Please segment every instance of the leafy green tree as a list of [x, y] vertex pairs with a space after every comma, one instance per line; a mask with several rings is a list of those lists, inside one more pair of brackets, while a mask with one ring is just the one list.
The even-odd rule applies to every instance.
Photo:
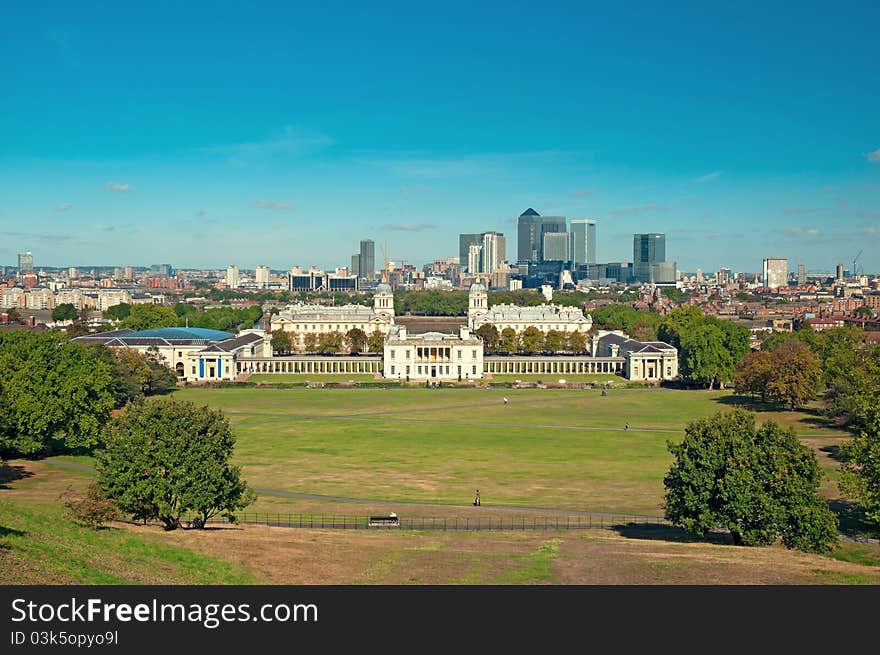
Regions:
[[[855, 499], [862, 506], [868, 519], [880, 527], [880, 420], [875, 420], [872, 426], [844, 444], [841, 449], [845, 458], [840, 483], [841, 492]], [[880, 403], [874, 410], [874, 416], [880, 419]]]
[[486, 352], [495, 352], [498, 348], [500, 337], [498, 329], [493, 324], [484, 324], [475, 330], [474, 334], [482, 339]]
[[344, 343], [344, 335], [338, 331], [332, 331], [330, 332], [321, 333], [318, 338], [318, 352], [325, 354], [333, 354], [338, 353], [343, 349]]
[[9, 320], [11, 324], [22, 324], [24, 321], [21, 313], [19, 309], [15, 307], [13, 307], [6, 310], [7, 315]]
[[515, 329], [508, 327], [502, 330], [500, 334], [500, 349], [505, 352], [514, 353], [519, 351], [520, 347], [520, 339]]
[[53, 321], [62, 321], [73, 320], [77, 318], [77, 312], [75, 306], [70, 303], [63, 303], [56, 306], [52, 311], [51, 317]]
[[97, 453], [96, 461], [100, 484], [106, 496], [116, 501], [120, 510], [140, 519], [159, 519], [169, 531], [181, 526], [181, 516], [192, 513], [197, 515], [196, 526], [203, 527], [207, 521], [218, 515], [223, 515], [232, 523], [235, 519], [234, 513], [252, 503], [255, 497], [240, 476], [240, 468], [230, 463], [235, 441], [229, 422], [220, 411], [186, 402], [171, 399], [132, 403], [110, 423], [105, 435], [105, 448]]
[[779, 402], [787, 403], [792, 410], [815, 397], [821, 378], [821, 371], [818, 357], [800, 340], [790, 340], [774, 350], [770, 355], [771, 370], [767, 386], [767, 394]]
[[544, 345], [544, 334], [537, 328], [533, 326], [529, 326], [523, 330], [520, 340], [522, 345], [522, 350], [526, 353], [536, 353], [541, 351]]
[[759, 395], [762, 401], [766, 401], [767, 389], [772, 371], [771, 353], [764, 351], [755, 351], [746, 356], [737, 367], [735, 383], [735, 389], [737, 394], [748, 394], [754, 396]]
[[718, 326], [705, 323], [698, 323], [686, 330], [678, 339], [680, 350], [680, 372], [682, 376], [692, 382], [706, 384], [712, 389], [717, 381], [723, 381], [732, 377], [733, 361], [731, 356], [724, 346], [724, 334]]
[[544, 342], [543, 349], [555, 354], [566, 350], [567, 346], [567, 341], [565, 333], [555, 330], [549, 330], [544, 336]]
[[826, 367], [825, 373], [828, 378], [828, 389], [825, 394], [826, 406], [826, 413], [832, 417], [845, 419], [849, 427], [855, 431], [875, 429], [880, 417], [880, 347], [866, 344], [851, 352], [850, 356], [846, 357], [848, 365], [838, 362], [831, 374]]
[[116, 502], [106, 497], [98, 483], [92, 483], [85, 493], [76, 493], [69, 489], [63, 494], [62, 498], [70, 516], [75, 522], [95, 530], [99, 529], [107, 522], [116, 518], [118, 511]]
[[869, 318], [873, 317], [873, 312], [871, 308], [866, 306], [858, 307], [854, 312], [855, 315], [858, 316]]
[[132, 305], [125, 303], [122, 303], [108, 307], [103, 313], [105, 318], [112, 320], [122, 320], [129, 317]]
[[138, 304], [132, 306], [128, 317], [121, 321], [119, 328], [129, 328], [136, 331], [158, 328], [169, 327], [173, 327], [178, 325], [178, 318], [173, 309], [164, 306], [151, 304]]
[[587, 351], [587, 338], [586, 334], [579, 332], [569, 332], [566, 337], [567, 341], [567, 349], [573, 353], [583, 353]]
[[366, 347], [367, 341], [367, 336], [365, 332], [358, 328], [352, 328], [346, 333], [345, 340], [348, 346], [350, 353], [362, 353]]
[[95, 348], [66, 341], [62, 335], [54, 333], [37, 334], [17, 330], [0, 333], [0, 450], [12, 450], [26, 456], [48, 451], [54, 439], [62, 440], [68, 448], [86, 448], [96, 445], [102, 428], [114, 406], [113, 367], [102, 358]]
[[756, 429], [754, 415], [740, 409], [689, 422], [682, 443], [667, 445], [675, 460], [664, 479], [666, 518], [696, 536], [705, 538], [711, 531], [719, 527], [729, 530], [735, 545], [770, 545], [780, 538], [785, 546], [809, 552], [828, 552], [837, 540], [837, 519], [818, 495], [821, 473], [815, 453], [799, 441], [791, 428], [787, 430], [770, 421]]
[[127, 348], [112, 348], [96, 345], [90, 347], [96, 349], [101, 359], [112, 366], [113, 390], [116, 408], [122, 408], [127, 402], [149, 395], [165, 393], [176, 387], [177, 377], [173, 371], [159, 361], [154, 355], [142, 353], [136, 350]]
[[273, 352], [281, 354], [286, 354], [291, 352], [292, 348], [290, 333], [281, 329], [272, 332], [271, 343]]
[[374, 330], [367, 338], [367, 348], [369, 353], [382, 353], [384, 349], [385, 336], [378, 330]]
[[318, 347], [318, 337], [316, 333], [312, 332], [306, 332], [303, 337], [304, 351], [310, 353], [315, 352]]

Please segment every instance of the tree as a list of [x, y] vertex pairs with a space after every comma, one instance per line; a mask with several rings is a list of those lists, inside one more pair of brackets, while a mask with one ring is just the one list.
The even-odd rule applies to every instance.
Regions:
[[8, 318], [11, 324], [22, 324], [24, 321], [21, 313], [19, 309], [14, 307], [7, 309]]
[[873, 317], [873, 312], [871, 308], [866, 306], [861, 306], [854, 311], [854, 316], [861, 316], [867, 318]]
[[128, 348], [112, 348], [97, 345], [89, 347], [97, 349], [100, 358], [112, 366], [113, 388], [116, 408], [122, 408], [127, 402], [149, 395], [165, 393], [176, 387], [177, 377], [173, 371], [159, 361], [154, 355], [144, 353]]
[[818, 357], [800, 340], [790, 340], [771, 352], [771, 372], [767, 386], [767, 394], [778, 401], [787, 403], [792, 410], [810, 400], [816, 395], [821, 379], [821, 371]]
[[307, 352], [315, 352], [318, 346], [318, 337], [316, 333], [312, 332], [304, 333], [303, 341], [304, 351]]
[[373, 353], [382, 353], [384, 349], [385, 336], [378, 330], [374, 330], [367, 338], [367, 344], [368, 352]]
[[272, 331], [271, 344], [273, 352], [282, 354], [286, 354], [290, 353], [292, 346], [290, 334], [282, 329], [280, 329], [273, 332]]
[[350, 353], [354, 354], [363, 352], [366, 346], [367, 340], [367, 336], [365, 332], [358, 328], [352, 328], [346, 333], [345, 338]]
[[103, 313], [105, 318], [112, 320], [123, 320], [129, 316], [131, 311], [131, 305], [126, 303], [121, 303], [108, 307]]
[[533, 326], [529, 326], [521, 333], [521, 343], [523, 352], [528, 353], [533, 353], [540, 352], [544, 346], [544, 334], [537, 328]]
[[234, 512], [248, 506], [256, 498], [240, 477], [240, 468], [230, 463], [235, 441], [228, 421], [221, 411], [171, 399], [131, 403], [110, 424], [105, 434], [105, 448], [97, 453], [96, 462], [101, 487], [107, 496], [117, 501], [120, 510], [140, 519], [159, 519], [168, 531], [180, 526], [182, 516], [192, 513], [197, 515], [194, 525], [199, 528], [216, 515], [223, 515], [231, 522], [235, 521]]
[[482, 339], [486, 351], [493, 352], [498, 349], [500, 338], [499, 332], [495, 325], [489, 324], [488, 323], [481, 326], [474, 331], [474, 334]]
[[567, 349], [573, 353], [583, 353], [587, 351], [587, 335], [576, 331], [567, 333]]
[[544, 337], [544, 350], [548, 351], [555, 354], [567, 349], [567, 341], [565, 333], [555, 330], [549, 330]]
[[117, 517], [118, 509], [115, 501], [106, 497], [98, 483], [91, 483], [85, 493], [76, 493], [69, 489], [63, 494], [62, 498], [70, 516], [75, 522], [95, 530], [99, 529], [107, 522]]
[[75, 306], [70, 303], [62, 303], [53, 308], [51, 316], [53, 321], [71, 321], [77, 318], [77, 312]]
[[[864, 431], [842, 446], [841, 451], [845, 458], [840, 484], [841, 492], [853, 498], [861, 505], [867, 519], [880, 526], [880, 421], [875, 421], [872, 427]], [[880, 417], [880, 403], [874, 413], [876, 417]]]
[[754, 414], [742, 410], [735, 410], [688, 423], [682, 443], [667, 445], [675, 460], [664, 479], [666, 518], [696, 536], [704, 538], [718, 527], [728, 529], [736, 545], [769, 545], [781, 537], [784, 546], [810, 552], [828, 552], [837, 540], [837, 519], [817, 493], [821, 478], [819, 464], [813, 451], [799, 442], [792, 429], [785, 430], [771, 421], [756, 429]]
[[696, 383], [707, 384], [712, 390], [716, 381], [723, 381], [732, 377], [733, 362], [730, 353], [724, 346], [724, 333], [715, 325], [704, 323], [699, 323], [689, 328], [677, 339], [680, 345], [680, 370], [682, 377]]
[[338, 353], [342, 350], [344, 343], [344, 335], [338, 331], [332, 331], [330, 332], [323, 332], [318, 337], [318, 352], [324, 354], [333, 354]]
[[32, 455], [50, 450], [53, 440], [62, 440], [68, 448], [87, 448], [96, 445], [102, 428], [114, 406], [114, 391], [113, 368], [93, 347], [65, 341], [62, 335], [54, 333], [35, 334], [27, 331], [0, 332], [0, 449], [14, 450], [23, 455]]
[[760, 395], [762, 401], [766, 401], [767, 388], [772, 372], [771, 354], [765, 351], [755, 351], [746, 356], [740, 363], [737, 368], [735, 383], [735, 389], [738, 394]]
[[502, 330], [500, 334], [500, 347], [502, 351], [510, 353], [518, 352], [520, 347], [520, 340], [516, 330], [510, 327], [507, 327]]
[[169, 327], [174, 327], [178, 325], [178, 317], [172, 308], [159, 305], [149, 304], [140, 304], [132, 306], [128, 317], [121, 321], [119, 328], [129, 328], [136, 331], [158, 328]]

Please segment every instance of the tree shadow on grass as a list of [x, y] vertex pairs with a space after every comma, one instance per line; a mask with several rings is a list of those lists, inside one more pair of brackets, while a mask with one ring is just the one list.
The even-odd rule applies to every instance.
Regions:
[[829, 417], [816, 407], [799, 407], [792, 411], [787, 404], [768, 401], [762, 401], [755, 397], [740, 395], [728, 395], [713, 399], [714, 402], [734, 408], [741, 408], [755, 413], [770, 412], [778, 413], [795, 411], [803, 416], [801, 422], [819, 428], [847, 431], [845, 424], [839, 420]]
[[874, 524], [867, 519], [861, 506], [854, 502], [839, 498], [828, 500], [828, 507], [836, 514], [839, 520], [839, 531], [846, 536], [857, 537], [880, 538], [880, 527]]
[[23, 479], [33, 477], [33, 473], [22, 466], [16, 465], [3, 464], [0, 468], [0, 489], [10, 489], [9, 483]]
[[827, 445], [819, 448], [820, 451], [827, 454], [832, 459], [838, 462], [843, 462], [848, 461], [848, 458], [844, 456], [839, 445]]
[[717, 532], [710, 533], [707, 537], [703, 538], [694, 537], [681, 528], [670, 525], [627, 523], [613, 526], [614, 530], [621, 536], [631, 539], [662, 541], [685, 543], [709, 543], [717, 545], [732, 545], [732, 540], [729, 534]]

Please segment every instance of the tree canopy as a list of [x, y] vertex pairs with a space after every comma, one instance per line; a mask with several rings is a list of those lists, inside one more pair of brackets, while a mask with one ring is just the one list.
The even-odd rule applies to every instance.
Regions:
[[174, 327], [178, 325], [178, 318], [173, 309], [159, 305], [149, 304], [138, 304], [132, 306], [130, 310], [129, 316], [123, 319], [119, 326], [121, 328], [129, 328], [136, 331], [167, 327]]
[[77, 311], [74, 305], [70, 303], [61, 303], [52, 310], [51, 316], [53, 321], [60, 321], [73, 320], [77, 318]]
[[167, 530], [179, 528], [183, 516], [191, 513], [197, 516], [196, 527], [202, 527], [211, 518], [221, 514], [232, 522], [235, 518], [234, 513], [253, 502], [254, 496], [240, 476], [240, 468], [230, 463], [235, 441], [229, 422], [220, 411], [188, 402], [170, 399], [131, 403], [109, 425], [105, 435], [105, 448], [97, 453], [96, 460], [100, 484], [107, 497], [115, 500], [120, 510], [142, 520], [159, 519]]
[[[840, 485], [841, 491], [855, 499], [863, 508], [867, 519], [880, 527], [880, 420], [875, 420], [873, 425], [869, 426], [850, 441], [844, 444], [841, 449], [845, 458]], [[874, 416], [880, 418], [880, 405], [874, 409]]]
[[682, 443], [667, 445], [675, 460], [664, 479], [666, 518], [694, 535], [704, 538], [716, 528], [728, 529], [736, 545], [770, 545], [780, 538], [785, 546], [809, 552], [828, 552], [837, 540], [837, 519], [817, 493], [822, 475], [814, 452], [799, 442], [792, 429], [784, 429], [771, 421], [757, 428], [754, 415], [743, 410], [734, 410], [691, 422], [687, 425]]

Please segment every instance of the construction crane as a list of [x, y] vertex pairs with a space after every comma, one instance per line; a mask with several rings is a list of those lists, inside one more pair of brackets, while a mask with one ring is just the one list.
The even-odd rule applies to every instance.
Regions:
[[389, 260], [387, 252], [387, 241], [382, 243], [381, 249], [381, 253], [383, 258], [382, 283], [389, 284], [390, 275], [391, 271], [391, 263]]
[[860, 250], [859, 252], [853, 260], [853, 266], [851, 275], [851, 279], [856, 279], [857, 275], [856, 263], [859, 258], [863, 252], [863, 250]]

